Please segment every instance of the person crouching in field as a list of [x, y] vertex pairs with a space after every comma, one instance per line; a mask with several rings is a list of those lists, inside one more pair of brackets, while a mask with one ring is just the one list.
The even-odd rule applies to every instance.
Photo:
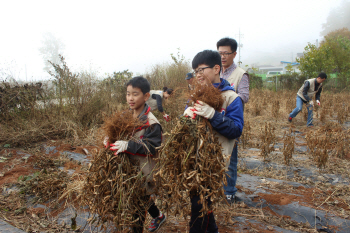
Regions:
[[[194, 107], [189, 107], [184, 111], [184, 116], [194, 117], [194, 113], [209, 120], [211, 125], [216, 132], [223, 149], [223, 154], [232, 157], [233, 155], [235, 144], [234, 140], [241, 136], [244, 123], [243, 116], [243, 108], [242, 101], [235, 92], [228, 81], [220, 78], [221, 62], [221, 58], [218, 52], [209, 50], [204, 50], [196, 55], [193, 59], [192, 63], [192, 67], [195, 71], [197, 81], [203, 85], [212, 85], [221, 91], [224, 101], [221, 112], [216, 111], [209, 105], [201, 101], [194, 104]], [[190, 233], [217, 233], [218, 231], [213, 212], [209, 213], [203, 217], [199, 217], [201, 214], [202, 205], [198, 203], [201, 198], [195, 194], [191, 196], [191, 208]], [[232, 177], [234, 172], [230, 166], [228, 175]], [[210, 206], [211, 202], [208, 198], [208, 206]], [[230, 181], [229, 176], [227, 178], [228, 184]], [[235, 173], [238, 173], [236, 168]]]
[[162, 100], [164, 99], [168, 99], [172, 93], [174, 89], [170, 89], [166, 87], [163, 87], [163, 91], [159, 90], [151, 90], [150, 93], [150, 98], [145, 102], [151, 107], [151, 111], [153, 111], [157, 109], [162, 113], [164, 119], [168, 122], [170, 121], [170, 116], [166, 114], [164, 110], [163, 111]]
[[[139, 160], [141, 170], [144, 176], [149, 176], [147, 187], [147, 192], [144, 197], [139, 198], [147, 203], [150, 199], [150, 195], [154, 192], [154, 183], [152, 182], [153, 170], [155, 163], [154, 158], [158, 155], [155, 148], [160, 146], [162, 141], [162, 128], [156, 117], [150, 112], [151, 108], [145, 103], [150, 96], [150, 85], [146, 78], [140, 77], [133, 77], [126, 85], [127, 89], [126, 98], [130, 108], [133, 112], [133, 117], [138, 118], [145, 124], [134, 133], [133, 138], [138, 138], [141, 140], [117, 141], [111, 145], [110, 150], [115, 151], [115, 156], [122, 152], [129, 154], [131, 158]], [[158, 229], [161, 224], [165, 221], [166, 217], [152, 202], [148, 211], [152, 217], [151, 225], [148, 230], [152, 232]], [[133, 226], [133, 233], [142, 233], [145, 219], [145, 215], [134, 215], [133, 220], [139, 218], [134, 228]], [[105, 138], [105, 146], [108, 144]], [[146, 209], [145, 211], [141, 211], [141, 213], [146, 213]]]
[[313, 104], [314, 104], [312, 99], [315, 94], [316, 94], [316, 101], [319, 106], [320, 104], [320, 96], [322, 89], [322, 84], [327, 78], [327, 74], [323, 72], [319, 73], [319, 74], [317, 78], [310, 79], [306, 80], [302, 86], [297, 93], [296, 102], [296, 108], [289, 114], [288, 121], [292, 123], [292, 120], [302, 109], [303, 104], [309, 104], [307, 107], [308, 111], [307, 126], [313, 126]]

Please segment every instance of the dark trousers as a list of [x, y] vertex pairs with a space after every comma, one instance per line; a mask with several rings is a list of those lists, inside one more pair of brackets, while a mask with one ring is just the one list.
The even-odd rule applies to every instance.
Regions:
[[[141, 233], [143, 232], [143, 228], [147, 212], [145, 211], [147, 210], [139, 210], [139, 212], [133, 215], [133, 220], [135, 220], [138, 218], [139, 218], [138, 220], [133, 227], [133, 233]], [[152, 202], [152, 203], [148, 210], [148, 213], [154, 218], [158, 217], [160, 213], [159, 210], [153, 201]], [[149, 195], [147, 199], [149, 200]]]
[[[203, 217], [199, 217], [201, 214], [200, 210], [202, 209], [202, 204], [199, 204], [200, 198], [198, 195], [193, 195], [191, 198], [191, 212], [190, 229], [189, 233], [218, 233], [218, 228], [215, 222], [215, 220], [213, 212], [209, 214], [204, 215]], [[212, 201], [208, 200], [207, 199], [208, 206], [210, 206]]]

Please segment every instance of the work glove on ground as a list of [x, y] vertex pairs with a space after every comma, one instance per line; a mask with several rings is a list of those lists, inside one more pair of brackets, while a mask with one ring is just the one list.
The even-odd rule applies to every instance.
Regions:
[[107, 135], [104, 139], [103, 144], [105, 148], [108, 148], [110, 146], [109, 142], [109, 138]]
[[195, 114], [202, 116], [207, 119], [212, 119], [215, 113], [215, 109], [207, 104], [203, 102], [198, 100], [196, 104], [194, 104], [194, 107], [196, 111], [193, 113], [197, 113]]
[[163, 117], [166, 121], [167, 122], [171, 121], [170, 120], [170, 116], [166, 114], [164, 114]]
[[128, 146], [128, 141], [117, 141], [114, 143], [109, 145], [111, 146], [110, 149], [112, 151], [117, 151], [113, 154], [117, 155], [118, 154], [126, 151]]
[[318, 100], [316, 100], [316, 102], [320, 107], [320, 101]]
[[183, 116], [193, 118], [191, 119], [195, 119], [196, 115], [194, 112], [195, 110], [195, 108], [191, 107], [189, 107], [184, 111]]
[[312, 100], [308, 103], [312, 106], [314, 106], [313, 100]]

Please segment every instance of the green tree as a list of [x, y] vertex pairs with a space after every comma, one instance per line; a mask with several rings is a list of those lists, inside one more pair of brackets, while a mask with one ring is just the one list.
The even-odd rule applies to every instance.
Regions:
[[289, 74], [292, 73], [293, 69], [293, 67], [290, 63], [286, 66], [286, 70], [287, 70]]
[[313, 44], [309, 43], [305, 48], [304, 56], [300, 58], [297, 58], [297, 62], [301, 63], [300, 64], [299, 68], [303, 74], [307, 75], [307, 76], [311, 77], [318, 74], [319, 72], [323, 71], [327, 73], [331, 72], [332, 71], [333, 61], [331, 56], [330, 49], [328, 46], [322, 45], [318, 48]]

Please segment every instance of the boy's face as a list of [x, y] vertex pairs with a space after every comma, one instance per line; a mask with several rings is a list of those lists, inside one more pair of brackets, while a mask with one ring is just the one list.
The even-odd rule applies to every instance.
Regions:
[[145, 103], [148, 99], [150, 97], [150, 93], [143, 94], [140, 88], [134, 87], [132, 85], [128, 85], [130, 86], [127, 86], [127, 92], [126, 99], [127, 97], [127, 102], [129, 105], [130, 109], [135, 110], [133, 111], [138, 111], [143, 109]]
[[220, 66], [218, 65], [216, 65], [212, 68], [205, 64], [201, 64], [195, 69], [196, 77], [197, 81], [201, 84], [209, 84], [216, 83], [220, 82]]
[[222, 65], [225, 69], [229, 67], [233, 64], [233, 61], [237, 53], [238, 52], [232, 52], [231, 47], [229, 46], [219, 46], [218, 51], [221, 56], [221, 59]]

